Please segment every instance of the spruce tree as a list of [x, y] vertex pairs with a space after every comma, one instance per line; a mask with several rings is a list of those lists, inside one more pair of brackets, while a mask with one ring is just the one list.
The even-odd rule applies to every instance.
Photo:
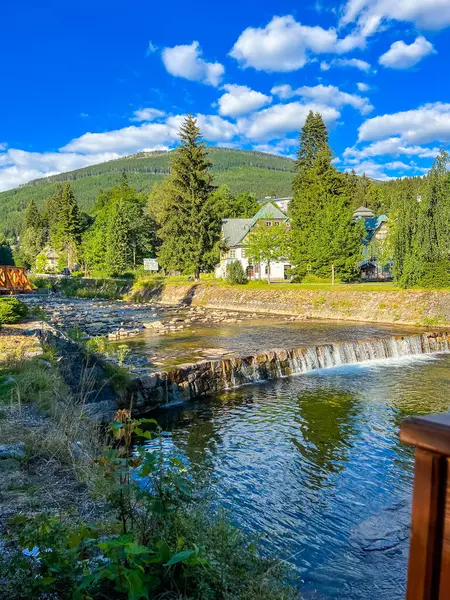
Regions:
[[67, 183], [62, 194], [61, 202], [55, 226], [54, 242], [57, 249], [65, 254], [65, 258], [64, 262], [67, 266], [67, 268], [72, 269], [74, 264], [77, 259], [77, 255], [81, 242], [82, 234], [83, 230], [81, 217], [77, 203], [72, 189], [70, 183]]
[[162, 241], [159, 253], [160, 262], [165, 269], [191, 273], [198, 279], [201, 271], [211, 269], [217, 261], [217, 243], [220, 236], [220, 217], [217, 212], [215, 202], [211, 197], [215, 189], [209, 170], [212, 164], [208, 157], [196, 119], [189, 114], [180, 128], [180, 144], [173, 156], [169, 181], [164, 187], [160, 188], [165, 194], [160, 214], [160, 226], [159, 235]]
[[32, 198], [29, 203], [25, 212], [24, 219], [24, 226], [23, 224], [24, 230], [30, 228], [40, 228], [42, 225], [42, 221], [41, 216], [35, 203]]
[[29, 267], [34, 267], [36, 257], [41, 251], [45, 244], [46, 234], [42, 217], [33, 199], [29, 203], [25, 212], [22, 232], [20, 236], [20, 248], [19, 255], [21, 260]]
[[297, 153], [296, 170], [298, 174], [306, 172], [314, 166], [318, 154], [322, 152], [330, 152], [328, 141], [328, 134], [326, 126], [320, 113], [314, 113], [311, 110], [307, 116], [299, 137], [299, 149]]
[[297, 170], [293, 183], [293, 196], [289, 208], [292, 226], [292, 237], [291, 258], [296, 278], [301, 279], [307, 272], [307, 265], [311, 265], [311, 274], [320, 277], [330, 277], [333, 263], [340, 279], [349, 280], [357, 276], [357, 267], [361, 257], [361, 244], [363, 237], [363, 229], [361, 223], [353, 223], [352, 190], [348, 176], [338, 172], [332, 164], [332, 153], [328, 143], [326, 127], [320, 114], [310, 112], [300, 135], [300, 148], [298, 153]]

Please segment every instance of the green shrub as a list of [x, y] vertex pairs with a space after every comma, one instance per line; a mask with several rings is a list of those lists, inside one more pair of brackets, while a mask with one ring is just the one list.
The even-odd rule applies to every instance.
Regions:
[[226, 268], [225, 279], [228, 283], [233, 284], [240, 284], [238, 285], [246, 284], [248, 280], [241, 263], [238, 261], [234, 261], [229, 263]]
[[424, 265], [422, 273], [418, 283], [419, 287], [430, 288], [443, 288], [450, 287], [450, 262], [443, 260], [436, 263], [429, 263]]
[[15, 297], [8, 297], [6, 298], [0, 298], [0, 326], [3, 324], [11, 324], [18, 323], [22, 319], [28, 315], [28, 309], [26, 305]]

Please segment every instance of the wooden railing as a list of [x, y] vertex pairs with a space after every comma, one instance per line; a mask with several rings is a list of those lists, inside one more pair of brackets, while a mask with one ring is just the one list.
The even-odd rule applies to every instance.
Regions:
[[26, 274], [26, 270], [22, 267], [8, 266], [0, 266], [0, 294], [31, 293], [33, 289], [29, 280]]
[[450, 413], [407, 419], [402, 423], [400, 437], [402, 441], [415, 447], [415, 466], [410, 551], [408, 571], [407, 600], [450, 600], [450, 420]]

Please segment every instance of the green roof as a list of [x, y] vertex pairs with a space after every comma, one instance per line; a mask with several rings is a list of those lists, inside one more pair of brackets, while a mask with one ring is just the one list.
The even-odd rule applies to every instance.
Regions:
[[274, 219], [282, 219], [286, 221], [288, 220], [287, 215], [281, 211], [278, 207], [270, 202], [267, 202], [255, 215], [251, 220], [251, 228], [258, 220], [267, 218]]
[[283, 219], [284, 221], [288, 221], [288, 217], [276, 206], [269, 202], [268, 202], [250, 219], [224, 219], [223, 222], [222, 229], [226, 246], [231, 247], [238, 245], [245, 237], [258, 220], [263, 219]]

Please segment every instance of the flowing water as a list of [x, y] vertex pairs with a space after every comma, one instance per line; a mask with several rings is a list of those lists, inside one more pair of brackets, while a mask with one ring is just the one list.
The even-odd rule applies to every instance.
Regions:
[[262, 534], [263, 548], [290, 562], [300, 574], [302, 598], [321, 600], [404, 600], [407, 559], [413, 461], [413, 451], [398, 441], [399, 424], [406, 416], [446, 411], [450, 406], [450, 355], [393, 358], [322, 370], [272, 382], [242, 388], [209, 398], [203, 398], [159, 416], [166, 433], [167, 448], [180, 454], [197, 484], [208, 491], [213, 507], [224, 506], [233, 521], [245, 530]]
[[158, 336], [149, 331], [135, 338], [121, 340], [110, 345], [113, 350], [118, 345], [126, 345], [130, 352], [129, 360], [134, 363], [137, 357], [146, 361], [141, 363], [149, 372], [172, 368], [180, 364], [196, 362], [205, 359], [214, 359], [222, 357], [245, 356], [273, 348], [290, 348], [375, 338], [385, 338], [397, 335], [411, 335], [424, 329], [410, 326], [400, 326], [381, 324], [367, 324], [347, 322], [314, 321], [286, 322], [279, 318], [261, 316], [250, 321], [231, 325], [226, 324], [212, 325], [196, 324], [191, 328], [165, 336]]

